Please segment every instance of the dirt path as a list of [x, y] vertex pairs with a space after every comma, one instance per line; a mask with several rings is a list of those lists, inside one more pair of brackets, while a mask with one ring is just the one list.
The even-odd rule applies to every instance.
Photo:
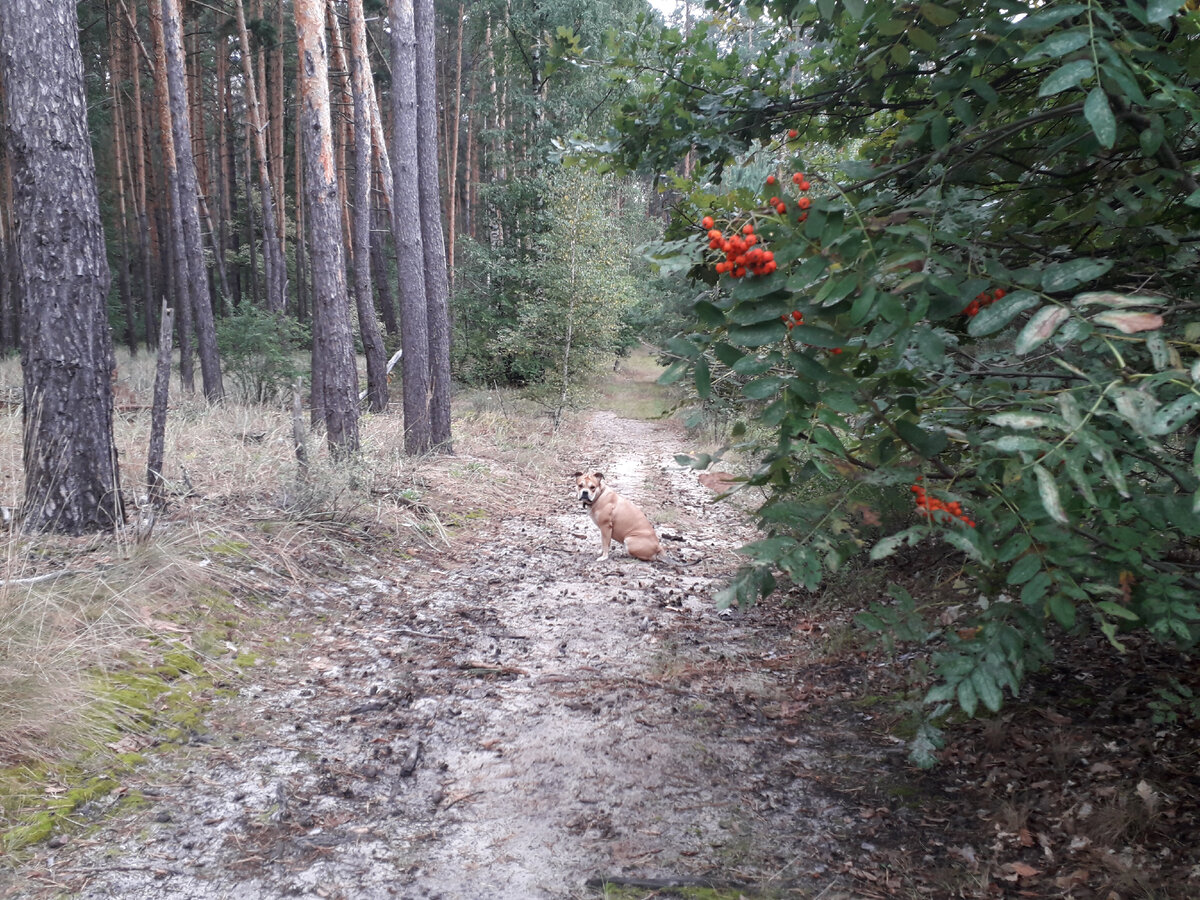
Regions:
[[832, 862], [854, 834], [857, 818], [812, 777], [834, 758], [866, 760], [870, 753], [849, 734], [806, 729], [791, 657], [810, 653], [812, 634], [714, 610], [712, 595], [738, 564], [734, 550], [751, 536], [731, 508], [709, 505], [710, 493], [673, 462], [684, 438], [669, 426], [624, 419], [596, 412], [580, 440], [581, 466], [602, 468], [612, 486], [645, 507], [685, 566], [641, 563], [619, 550], [599, 564], [596, 528], [570, 499], [568, 478], [529, 485], [481, 460], [453, 460], [478, 472], [476, 490], [502, 500], [505, 515], [488, 519], [444, 553], [347, 576], [345, 583], [289, 598], [291, 630], [311, 634], [304, 651], [274, 667], [260, 666], [215, 720], [214, 731], [177, 752], [159, 755], [122, 786], [149, 799], [144, 807], [103, 820], [98, 829], [41, 851], [21, 869], [17, 896], [53, 895], [141, 900], [156, 898], [571, 898], [601, 895], [588, 880], [713, 882], [796, 896], [841, 897]]

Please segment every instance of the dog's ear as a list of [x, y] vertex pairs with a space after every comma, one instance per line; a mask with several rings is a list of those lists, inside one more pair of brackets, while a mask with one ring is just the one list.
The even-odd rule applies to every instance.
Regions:
[[569, 477], [576, 478], [582, 477], [583, 473], [584, 472], [578, 471]]
[[603, 473], [599, 472], [594, 472], [593, 475], [597, 480], [602, 480], [604, 477]]

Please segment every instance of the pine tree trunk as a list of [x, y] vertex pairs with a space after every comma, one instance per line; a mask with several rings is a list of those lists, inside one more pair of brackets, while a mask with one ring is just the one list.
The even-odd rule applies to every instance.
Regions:
[[209, 401], [220, 401], [224, 395], [219, 356], [216, 341], [214, 317], [204, 257], [198, 205], [198, 187], [187, 102], [179, 0], [161, 0], [171, 114], [176, 146], [179, 187], [186, 254], [187, 285], [201, 365], [204, 394]]
[[373, 301], [371, 281], [371, 215], [372, 151], [368, 82], [372, 77], [367, 56], [366, 29], [362, 0], [349, 0], [351, 75], [354, 103], [355, 152], [354, 217], [353, 229], [355, 298], [367, 370], [367, 390], [370, 410], [375, 413], [385, 412], [388, 402], [386, 356]]
[[341, 457], [359, 450], [357, 381], [343, 260], [343, 238], [338, 206], [338, 180], [333, 157], [331, 113], [329, 103], [328, 65], [324, 36], [324, 0], [294, 0], [298, 44], [302, 139], [304, 143], [305, 181], [309, 226], [313, 239], [310, 246], [313, 281], [314, 323], [322, 335], [320, 357], [314, 341], [314, 369], [321, 368], [325, 431], [331, 452]]
[[[421, 216], [419, 189], [419, 162], [416, 97], [416, 42], [413, 0], [392, 0], [390, 17], [393, 84], [393, 152], [392, 156], [394, 191], [393, 219], [399, 277], [400, 313], [403, 352], [402, 363], [405, 451], [412, 456], [429, 451], [433, 442], [429, 405], [429, 341], [424, 272], [423, 232], [427, 230]], [[440, 229], [440, 220], [435, 220], [429, 227]]]
[[[169, 243], [171, 252], [169, 258], [164, 258], [164, 265], [169, 265], [168, 279], [171, 286], [172, 305], [176, 310], [177, 341], [180, 348], [180, 376], [183, 389], [191, 393], [195, 391], [191, 335], [192, 327], [191, 305], [186, 293], [187, 267], [182, 219], [182, 205], [170, 106], [164, 33], [161, 8], [156, 0], [149, 0], [149, 15], [154, 57], [155, 102], [159, 131], [159, 137], [169, 211]], [[160, 236], [168, 233], [160, 229]]]
[[[142, 285], [142, 302], [144, 307], [145, 339], [147, 346], [154, 346], [156, 342], [156, 326], [155, 315], [156, 301], [152, 268], [149, 212], [148, 208], [147, 187], [149, 176], [147, 169], [145, 149], [146, 141], [140, 71], [136, 56], [131, 60], [130, 75], [132, 80], [133, 136], [133, 155], [131, 162], [134, 174], [133, 182], [136, 214], [138, 229], [138, 256]], [[132, 34], [137, 34], [136, 5], [129, 5], [129, 27]], [[139, 49], [144, 50], [139, 37], [135, 39]]]
[[447, 136], [449, 145], [448, 161], [447, 220], [447, 239], [446, 256], [451, 288], [453, 290], [456, 275], [455, 270], [455, 255], [457, 228], [459, 157], [463, 62], [462, 47], [465, 16], [465, 3], [460, 0], [453, 95], [453, 112]]
[[6, 0], [0, 23], [0, 79], [5, 84], [7, 105], [7, 144], [11, 159], [17, 271], [23, 321], [21, 331], [25, 489], [22, 515], [25, 528], [77, 534], [111, 530], [123, 523], [117, 454], [113, 438], [112, 372], [115, 365], [105, 306], [109, 276], [86, 111], [87, 106], [75, 3], [71, 0]]
[[417, 129], [419, 196], [423, 237], [423, 261], [427, 310], [430, 375], [429, 409], [433, 444], [445, 452], [451, 452], [451, 420], [449, 287], [441, 205], [438, 156], [435, 13], [433, 0], [416, 0], [415, 16], [417, 99]]
[[258, 167], [260, 193], [263, 210], [263, 250], [268, 309], [281, 314], [286, 310], [286, 269], [277, 229], [277, 219], [273, 187], [269, 171], [269, 160], [264, 123], [255, 82], [244, 8], [241, 0], [236, 0], [234, 7], [242, 53], [243, 73], [246, 85], [246, 98], [249, 114], [247, 121], [247, 139], [253, 146]]
[[166, 483], [163, 475], [165, 451], [165, 427], [167, 418], [172, 347], [173, 310], [164, 302], [162, 306], [161, 325], [151, 415], [151, 430], [147, 461], [147, 484], [150, 500], [157, 509], [166, 508]]
[[[279, 200], [276, 204], [276, 232], [281, 250], [283, 266], [286, 266], [286, 254], [284, 250], [286, 239], [286, 220], [284, 199], [286, 190], [285, 162], [285, 122], [284, 118], [285, 100], [284, 67], [284, 28], [283, 0], [274, 0], [272, 7], [276, 39], [270, 58], [269, 82], [270, 86], [270, 103], [269, 116], [271, 136], [272, 165], [270, 169], [273, 185], [278, 185]], [[285, 268], [285, 289], [286, 293], [286, 272]]]
[[118, 266], [119, 293], [125, 314], [125, 341], [132, 357], [137, 353], [136, 317], [130, 284], [129, 270], [130, 266], [125, 171], [125, 144], [126, 140], [124, 114], [119, 87], [125, 71], [124, 57], [116, 37], [116, 24], [110, 17], [108, 21], [109, 41], [109, 76], [111, 96], [113, 107], [113, 141], [115, 186], [118, 208], [118, 226], [120, 241], [120, 252]]
[[299, 116], [295, 118], [296, 130], [294, 144], [294, 170], [296, 229], [296, 247], [297, 303], [297, 319], [302, 322], [310, 316], [310, 305], [307, 300], [308, 296], [305, 259], [307, 246], [306, 219], [304, 213], [302, 151], [299, 126]]
[[[375, 229], [379, 235], [373, 235], [371, 246], [371, 261], [374, 284], [378, 293], [380, 311], [386, 332], [389, 336], [394, 337], [399, 334], [395, 306], [390, 288], [390, 278], [384, 246], [383, 231], [390, 231], [390, 224], [382, 227], [378, 222]], [[380, 210], [376, 209], [372, 212], [376, 219], [380, 218]]]

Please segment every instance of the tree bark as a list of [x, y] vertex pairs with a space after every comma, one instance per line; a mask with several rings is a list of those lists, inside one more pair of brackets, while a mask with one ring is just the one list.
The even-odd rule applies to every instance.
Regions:
[[[138, 253], [142, 284], [142, 301], [144, 308], [145, 338], [147, 346], [152, 346], [156, 339], [156, 327], [154, 311], [156, 304], [152, 267], [150, 231], [147, 192], [147, 184], [149, 177], [146, 164], [144, 115], [140, 72], [136, 55], [131, 61], [133, 124], [133, 180], [135, 211], [138, 227]], [[129, 13], [129, 28], [141, 50], [140, 38], [136, 38], [136, 5], [127, 8]]]
[[190, 121], [188, 113], [179, 0], [161, 0], [172, 125], [176, 148], [183, 229], [186, 249], [187, 286], [202, 372], [203, 390], [207, 399], [215, 402], [223, 399], [224, 392], [215, 332], [215, 324], [204, 256], [198, 204], [199, 195], [195, 162], [192, 148]]
[[155, 101], [159, 131], [159, 139], [167, 192], [170, 221], [169, 226], [169, 279], [177, 317], [178, 342], [180, 347], [180, 375], [183, 389], [191, 393], [195, 390], [191, 335], [192, 327], [191, 303], [187, 299], [187, 266], [182, 219], [182, 204], [170, 105], [164, 32], [161, 8], [156, 0], [150, 0], [148, 7], [154, 58]]
[[436, 27], [434, 0], [416, 0], [415, 17], [417, 100], [417, 128], [419, 199], [423, 239], [423, 262], [427, 311], [430, 376], [429, 413], [433, 445], [446, 452], [451, 452], [451, 419], [449, 287], [439, 180], [435, 33]]
[[24, 528], [78, 534], [112, 530], [124, 521], [117, 456], [113, 435], [112, 346], [105, 305], [110, 280], [97, 193], [75, 3], [70, 0], [6, 0], [0, 19], [0, 79], [5, 85], [7, 104], [7, 147], [11, 162], [18, 286], [22, 312], [21, 343], [25, 490], [22, 513]]
[[[399, 333], [394, 302], [390, 288], [390, 275], [384, 247], [385, 243], [383, 236], [373, 236], [371, 246], [371, 261], [374, 285], [378, 293], [380, 311], [386, 332], [391, 337], [396, 337]], [[390, 231], [390, 224], [381, 228], [377, 226], [376, 231], [382, 235], [384, 231]], [[375, 217], [379, 218], [380, 212], [377, 208], [373, 213]]]
[[354, 217], [353, 229], [355, 298], [366, 364], [369, 408], [374, 413], [384, 412], [388, 404], [388, 392], [385, 351], [374, 307], [371, 282], [371, 220], [372, 146], [368, 82], [372, 77], [367, 56], [366, 29], [362, 0], [349, 0], [349, 14], [351, 53], [351, 78], [354, 102], [355, 149]]
[[275, 313], [284, 313], [286, 306], [286, 269], [277, 229], [277, 220], [273, 187], [269, 171], [269, 158], [266, 137], [266, 125], [263, 121], [256, 87], [245, 14], [242, 0], [236, 0], [234, 8], [238, 29], [244, 78], [246, 86], [245, 94], [248, 108], [247, 139], [253, 146], [258, 167], [260, 195], [263, 209], [264, 261], [268, 308]]
[[340, 457], [359, 450], [357, 381], [343, 260], [343, 238], [338, 206], [338, 180], [334, 164], [328, 78], [328, 62], [324, 25], [324, 0], [294, 0], [298, 44], [302, 139], [304, 143], [306, 195], [309, 225], [313, 239], [310, 245], [313, 282], [314, 324], [323, 335], [319, 345], [314, 341], [314, 370], [321, 369], [324, 421], [330, 452]]
[[130, 284], [130, 263], [125, 172], [125, 146], [126, 138], [123, 106], [119, 87], [125, 72], [124, 55], [116, 36], [117, 23], [110, 14], [108, 18], [109, 44], [109, 79], [113, 113], [112, 127], [113, 132], [114, 171], [118, 214], [117, 218], [120, 243], [120, 252], [118, 266], [119, 293], [125, 314], [125, 341], [132, 357], [137, 353], [136, 317]]
[[151, 430], [147, 461], [147, 484], [149, 497], [154, 507], [163, 510], [166, 506], [166, 483], [163, 475], [165, 450], [165, 429], [168, 405], [172, 350], [173, 310], [164, 302], [162, 306], [161, 324], [151, 416]]
[[[394, 190], [393, 217], [399, 277], [400, 321], [404, 354], [402, 361], [405, 452], [413, 456], [428, 451], [433, 443], [429, 404], [429, 339], [424, 272], [423, 225], [420, 206], [416, 90], [416, 42], [413, 0], [392, 0], [390, 13], [393, 84], [393, 146], [392, 161]], [[440, 231], [440, 221], [430, 224]]]
[[453, 288], [455, 277], [455, 254], [457, 227], [460, 126], [462, 91], [463, 58], [462, 54], [463, 32], [465, 17], [465, 3], [460, 0], [453, 95], [453, 112], [447, 132], [447, 141], [449, 145], [447, 160], [447, 235], [446, 258], [451, 288]]

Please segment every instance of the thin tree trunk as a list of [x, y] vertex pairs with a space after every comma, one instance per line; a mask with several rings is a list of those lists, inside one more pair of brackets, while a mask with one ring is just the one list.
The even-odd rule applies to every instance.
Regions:
[[195, 163], [192, 148], [184, 69], [182, 33], [179, 0], [162, 0], [163, 26], [172, 121], [176, 145], [180, 198], [187, 259], [188, 285], [205, 395], [209, 401], [220, 401], [224, 395], [211, 298], [203, 253], [203, 247], [198, 208], [199, 195]]
[[462, 44], [465, 15], [465, 3], [460, 0], [453, 95], [453, 113], [447, 135], [449, 147], [447, 171], [448, 182], [447, 199], [447, 236], [446, 257], [451, 289], [453, 290], [456, 275], [455, 270], [456, 227], [457, 223], [460, 125], [462, 90]]
[[351, 77], [354, 101], [355, 151], [354, 218], [354, 290], [367, 371], [367, 388], [370, 410], [375, 413], [385, 412], [388, 402], [388, 392], [385, 351], [374, 307], [371, 283], [371, 217], [372, 147], [368, 90], [367, 82], [372, 78], [367, 57], [366, 29], [362, 0], [349, 0], [351, 52]]
[[[269, 117], [271, 132], [272, 165], [270, 169], [273, 185], [278, 184], [279, 199], [276, 205], [276, 231], [282, 252], [286, 242], [285, 187], [286, 183], [285, 166], [285, 135], [284, 32], [283, 0], [272, 0], [273, 22], [276, 38], [270, 57], [269, 85], [270, 91]], [[284, 251], [283, 263], [286, 267], [286, 255]]]
[[11, 166], [17, 267], [22, 314], [21, 343], [25, 488], [22, 515], [25, 528], [78, 534], [112, 530], [124, 521], [117, 454], [113, 436], [112, 373], [115, 365], [105, 303], [110, 282], [86, 112], [87, 101], [74, 0], [6, 0], [0, 23], [0, 79], [6, 87], [7, 143]]
[[[429, 340], [424, 271], [423, 233], [426, 229], [421, 217], [419, 186], [416, 90], [416, 44], [413, 0], [392, 0], [390, 17], [392, 54], [394, 151], [392, 155], [394, 191], [393, 218], [399, 276], [400, 310], [403, 354], [402, 363], [405, 452], [411, 455], [423, 453], [432, 447], [432, 428], [429, 405]], [[440, 229], [440, 221], [435, 220], [429, 227]]]
[[[146, 137], [140, 71], [136, 53], [130, 60], [130, 76], [132, 80], [133, 136], [133, 155], [130, 161], [133, 173], [132, 181], [138, 230], [138, 259], [141, 275], [146, 344], [151, 347], [156, 340], [155, 293], [152, 272], [150, 228], [147, 193], [147, 185], [149, 178], [146, 161], [145, 146]], [[139, 49], [144, 50], [137, 32], [136, 7], [128, 8], [128, 26]]]
[[306, 194], [309, 224], [313, 237], [311, 248], [313, 280], [314, 324], [322, 333], [319, 358], [314, 340], [314, 373], [319, 368], [322, 374], [322, 399], [327, 440], [331, 453], [341, 457], [359, 450], [357, 381], [343, 260], [344, 243], [339, 215], [337, 173], [334, 165], [328, 79], [328, 61], [325, 50], [323, 0], [294, 0], [298, 45], [301, 112], [301, 132], [304, 143]]
[[423, 237], [423, 262], [427, 311], [430, 376], [429, 410], [433, 445], [445, 452], [451, 452], [451, 417], [449, 288], [439, 181], [436, 66], [436, 20], [433, 0], [416, 0], [415, 16], [417, 99], [417, 127], [419, 198]]
[[147, 463], [147, 483], [150, 500], [154, 507], [160, 509], [166, 509], [166, 484], [164, 476], [165, 432], [168, 404], [172, 354], [172, 335], [174, 312], [164, 301], [162, 305], [161, 324], [151, 416], [151, 429]]
[[286, 306], [286, 270], [278, 236], [274, 194], [268, 166], [269, 160], [264, 123], [259, 104], [258, 91], [255, 86], [248, 32], [242, 0], [236, 0], [234, 7], [242, 53], [243, 73], [246, 83], [246, 98], [248, 106], [247, 138], [253, 145], [258, 166], [261, 201], [263, 206], [264, 256], [268, 308], [277, 313], [284, 313]]
[[299, 129], [299, 119], [297, 115], [294, 145], [294, 170], [296, 226], [296, 237], [297, 317], [298, 321], [304, 321], [309, 317], [311, 308], [307, 299], [308, 295], [306, 277], [305, 249], [307, 245], [306, 223], [303, 198], [304, 185], [302, 159], [302, 150]]
[[[390, 233], [390, 224], [384, 229], [376, 228], [377, 235], [373, 235], [371, 243], [371, 263], [373, 271], [373, 280], [378, 293], [380, 311], [386, 332], [391, 337], [396, 337], [399, 333], [394, 302], [390, 288], [390, 278], [382, 235], [385, 230]], [[380, 210], [376, 209], [372, 212], [377, 218]]]
[[130, 266], [128, 232], [128, 221], [125, 176], [125, 125], [119, 85], [125, 70], [124, 57], [116, 37], [116, 23], [110, 15], [108, 19], [109, 43], [109, 76], [113, 113], [113, 146], [120, 243], [118, 274], [119, 291], [125, 315], [125, 341], [132, 357], [137, 353], [136, 316], [130, 285], [129, 270]]
[[182, 205], [170, 106], [164, 33], [161, 8], [156, 0], [149, 0], [149, 16], [153, 47], [157, 113], [160, 145], [169, 203], [170, 220], [169, 239], [171, 254], [169, 258], [173, 305], [177, 312], [178, 341], [180, 348], [180, 372], [183, 389], [190, 393], [195, 391], [191, 335], [192, 327], [191, 304], [186, 299], [187, 263], [184, 251], [184, 236], [182, 220]]

